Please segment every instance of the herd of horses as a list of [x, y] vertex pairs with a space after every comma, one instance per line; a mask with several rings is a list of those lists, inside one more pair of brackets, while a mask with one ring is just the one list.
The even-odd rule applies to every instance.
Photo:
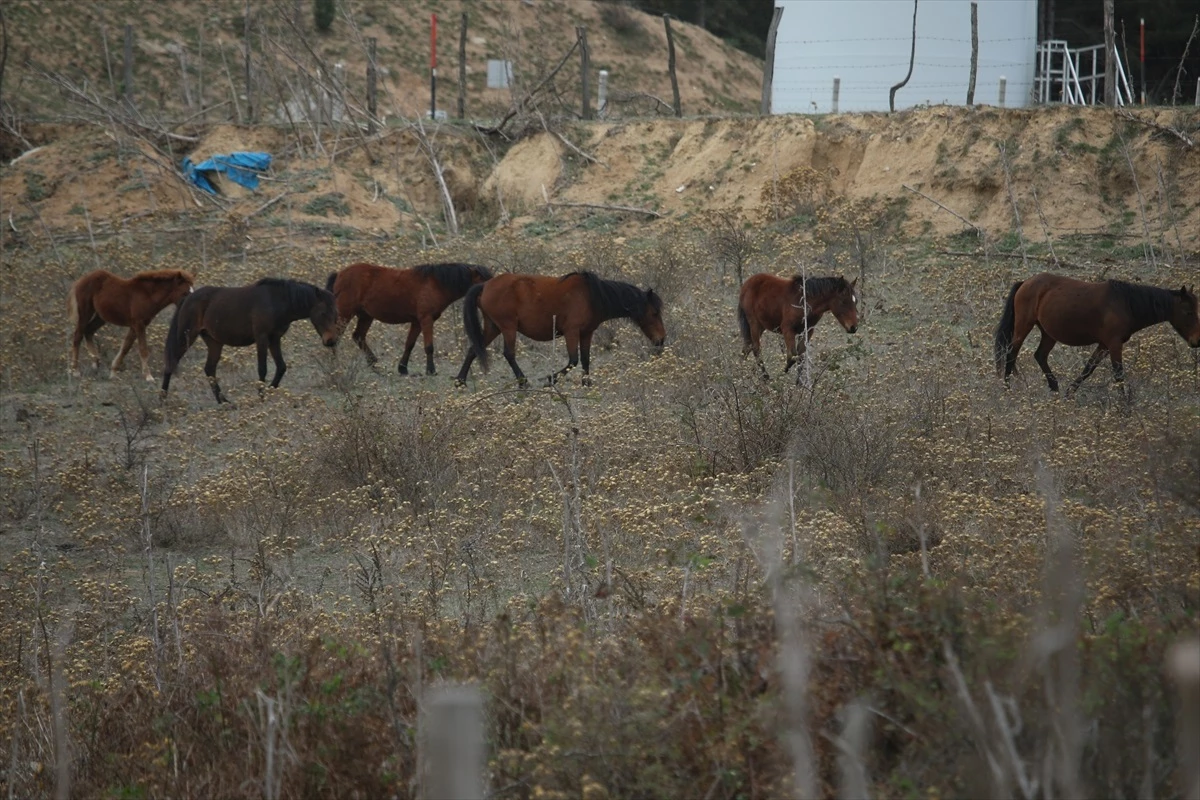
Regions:
[[[605, 321], [622, 317], [634, 321], [658, 353], [666, 341], [662, 299], [652, 290], [582, 271], [555, 277], [511, 273], [495, 275], [485, 266], [457, 263], [424, 264], [405, 270], [357, 262], [329, 275], [325, 288], [291, 279], [265, 278], [245, 287], [194, 287], [194, 277], [180, 269], [143, 272], [127, 280], [101, 269], [82, 276], [71, 288], [67, 306], [74, 325], [69, 371], [78, 377], [79, 346], [85, 341], [98, 370], [101, 356], [92, 336], [106, 323], [130, 329], [111, 367], [115, 372], [136, 340], [145, 378], [152, 382], [144, 329], [169, 304], [177, 306], [166, 337], [161, 395], [164, 399], [181, 358], [199, 337], [208, 350], [204, 370], [217, 403], [226, 402], [215, 374], [224, 347], [257, 347], [260, 394], [265, 390], [268, 352], [276, 365], [270, 386], [277, 387], [286, 370], [280, 343], [292, 323], [308, 318], [325, 346], [333, 347], [350, 319], [356, 320], [352, 338], [372, 365], [378, 360], [365, 339], [373, 321], [411, 326], [397, 370], [404, 375], [418, 335], [423, 336], [427, 374], [434, 375], [433, 324], [452, 303], [463, 298], [463, 321], [469, 347], [455, 381], [464, 384], [474, 360], [487, 370], [489, 344], [503, 336], [503, 353], [520, 386], [528, 382], [515, 357], [517, 332], [536, 341], [566, 340], [568, 364], [545, 379], [550, 382], [581, 365], [584, 385], [590, 382], [590, 348], [594, 332]], [[1122, 347], [1134, 332], [1167, 321], [1191, 347], [1200, 347], [1200, 320], [1196, 293], [1185, 287], [1174, 290], [1114, 280], [1090, 282], [1044, 273], [1012, 285], [994, 339], [996, 371], [1008, 382], [1022, 344], [1036, 326], [1042, 334], [1035, 356], [1052, 392], [1059, 388], [1047, 358], [1055, 344], [1096, 347], [1085, 367], [1068, 389], [1073, 392], [1108, 354], [1116, 383], [1123, 385]], [[857, 282], [834, 276], [781, 278], [761, 273], [747, 279], [740, 290], [737, 312], [744, 356], [753, 353], [765, 379], [768, 375], [759, 347], [763, 331], [780, 332], [787, 348], [786, 372], [802, 357], [820, 319], [830, 312], [849, 334], [858, 328]]]

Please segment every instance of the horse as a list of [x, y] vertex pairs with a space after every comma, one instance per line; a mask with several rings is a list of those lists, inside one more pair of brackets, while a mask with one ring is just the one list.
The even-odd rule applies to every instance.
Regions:
[[457, 263], [426, 264], [407, 269], [398, 269], [357, 262], [329, 275], [325, 288], [334, 294], [340, 319], [347, 321], [352, 317], [358, 318], [352, 338], [365, 355], [369, 364], [374, 365], [379, 360], [366, 342], [366, 334], [374, 320], [389, 324], [410, 324], [404, 351], [398, 365], [398, 373], [408, 375], [408, 363], [419, 333], [423, 335], [428, 375], [436, 375], [433, 353], [433, 324], [450, 304], [464, 296], [472, 286], [492, 278], [492, 271], [485, 266]]
[[149, 365], [149, 350], [145, 336], [146, 328], [159, 312], [168, 305], [175, 304], [192, 291], [194, 279], [188, 272], [172, 269], [143, 272], [126, 279], [100, 268], [86, 274], [71, 284], [68, 299], [68, 314], [74, 325], [69, 362], [69, 374], [79, 377], [79, 350], [81, 342], [85, 340], [99, 370], [100, 354], [93, 336], [106, 323], [129, 328], [123, 343], [111, 366], [113, 373], [121, 369], [125, 357], [136, 340], [145, 379], [154, 382]]
[[662, 317], [662, 300], [651, 288], [643, 290], [629, 283], [603, 279], [589, 271], [579, 271], [558, 277], [517, 274], [504, 274], [471, 288], [464, 298], [464, 324], [470, 347], [456, 379], [458, 385], [464, 385], [472, 364], [477, 358], [486, 372], [488, 365], [487, 346], [498, 336], [504, 336], [503, 354], [521, 386], [527, 385], [527, 379], [515, 360], [516, 336], [518, 332], [535, 341], [550, 341], [559, 336], [566, 338], [568, 365], [544, 379], [549, 384], [581, 363], [583, 370], [583, 385], [590, 385], [590, 350], [593, 334], [602, 322], [617, 318], [630, 318], [660, 353], [667, 337]]
[[243, 347], [257, 344], [259, 387], [260, 396], [265, 392], [267, 351], [274, 359], [276, 370], [270, 387], [277, 388], [286, 370], [281, 350], [281, 339], [293, 322], [308, 318], [326, 346], [333, 347], [337, 342], [341, 329], [333, 296], [326, 290], [305, 282], [274, 278], [265, 278], [245, 287], [203, 287], [193, 292], [179, 305], [170, 324], [165, 347], [165, 366], [160, 396], [165, 400], [171, 379], [182, 357], [198, 337], [203, 339], [209, 351], [204, 369], [217, 402], [229, 402], [222, 393], [216, 378], [216, 368], [224, 346]]
[[1097, 345], [1082, 371], [1066, 392], [1072, 393], [1093, 372], [1107, 352], [1111, 360], [1114, 381], [1124, 389], [1122, 346], [1136, 331], [1167, 321], [1191, 347], [1200, 347], [1200, 325], [1196, 293], [1185, 287], [1175, 290], [1114, 280], [1088, 282], [1048, 273], [1042, 273], [1012, 285], [995, 335], [995, 362], [998, 376], [1002, 373], [1006, 384], [1016, 369], [1016, 359], [1023, 342], [1035, 326], [1041, 330], [1041, 339], [1034, 356], [1044, 374], [1051, 392], [1059, 391], [1058, 381], [1048, 364], [1048, 355], [1057, 342], [1072, 346]]
[[[802, 357], [818, 323], [826, 312], [831, 312], [848, 333], [855, 334], [858, 324], [856, 279], [848, 283], [842, 276], [780, 278], [766, 273], [759, 273], [748, 278], [741, 287], [737, 311], [739, 326], [743, 342], [743, 358], [752, 351], [766, 381], [769, 376], [761, 356], [760, 339], [763, 332], [768, 330], [781, 333], [786, 346], [787, 357], [785, 373]], [[808, 334], [797, 343], [796, 335], [806, 329]]]

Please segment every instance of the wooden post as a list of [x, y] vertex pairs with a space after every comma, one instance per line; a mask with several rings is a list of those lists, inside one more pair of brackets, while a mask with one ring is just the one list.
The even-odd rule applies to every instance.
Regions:
[[436, 99], [437, 77], [437, 55], [436, 51], [437, 33], [437, 13], [431, 13], [430, 65], [431, 69], [430, 78], [431, 82], [430, 113], [430, 119], [436, 119]]
[[367, 85], [367, 104], [368, 110], [367, 133], [372, 135], [376, 129], [377, 101], [377, 78], [376, 53], [377, 41], [375, 37], [369, 37], [368, 42]]
[[1103, 9], [1103, 19], [1105, 43], [1105, 57], [1104, 66], [1105, 70], [1104, 99], [1105, 105], [1116, 107], [1117, 90], [1115, 66], [1115, 55], [1114, 0], [1104, 0]]
[[840, 81], [840, 77], [834, 75], [833, 82], [833, 88], [831, 109], [831, 113], [836, 114], [839, 112]]
[[1006, 76], [1001, 75], [999, 78], [998, 103], [999, 107], [1004, 107], [1006, 102]]
[[478, 688], [459, 685], [431, 689], [425, 706], [422, 733], [424, 780], [420, 796], [432, 800], [439, 798], [459, 798], [463, 800], [482, 800], [484, 793], [483, 769], [485, 762], [483, 704]]
[[682, 117], [682, 111], [676, 71], [676, 61], [673, 37], [670, 23], [671, 15], [665, 13], [663, 16], [668, 46], [668, 68], [672, 86], [673, 95], [674, 113], [676, 117]]
[[590, 55], [587, 40], [587, 26], [576, 26], [576, 31], [580, 47], [581, 71], [582, 119], [587, 120], [591, 119], [590, 88], [589, 78], [590, 70]]
[[978, 3], [973, 1], [970, 10], [971, 38], [971, 54], [969, 80], [966, 102], [968, 106], [973, 105], [976, 82], [978, 62]]
[[123, 98], [126, 104], [132, 108], [134, 104], [133, 81], [133, 29], [131, 24], [126, 24], [124, 31], [123, 76]]
[[778, 27], [784, 8], [777, 6], [774, 11], [767, 35], [760, 113], [768, 116], [772, 110], [772, 88], [775, 47]]
[[457, 107], [457, 117], [465, 120], [465, 106], [467, 74], [466, 48], [468, 24], [468, 13], [464, 10], [461, 16], [461, 23], [459, 45], [459, 73]]
[[255, 119], [253, 93], [251, 58], [250, 27], [250, 0], [245, 0], [244, 7], [244, 27], [243, 31], [244, 43], [244, 76], [246, 91], [246, 117], [248, 122], [253, 123]]
[[915, 53], [917, 33], [917, 16], [919, 0], [914, 0], [914, 10], [912, 28], [912, 46], [910, 56], [910, 63], [908, 71], [904, 79], [900, 82], [891, 87], [889, 94], [889, 111], [894, 113], [895, 109], [894, 99], [898, 90], [906, 85], [910, 79], [912, 75], [915, 62]]

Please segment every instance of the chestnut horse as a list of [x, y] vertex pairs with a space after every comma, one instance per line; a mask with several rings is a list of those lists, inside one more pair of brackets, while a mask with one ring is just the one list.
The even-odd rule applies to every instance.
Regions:
[[464, 299], [464, 321], [470, 348], [455, 382], [464, 385], [473, 361], [478, 358], [485, 372], [488, 366], [487, 346], [498, 336], [504, 336], [504, 355], [520, 385], [526, 385], [527, 379], [515, 360], [516, 336], [518, 332], [535, 341], [549, 341], [559, 336], [565, 337], [568, 353], [568, 365], [545, 379], [549, 383], [582, 363], [584, 385], [590, 385], [590, 348], [594, 331], [606, 320], [627, 317], [637, 324], [659, 353], [662, 349], [666, 335], [662, 314], [662, 301], [652, 289], [643, 290], [629, 283], [603, 279], [590, 272], [571, 272], [561, 277], [514, 274], [504, 274], [471, 288]]
[[1082, 372], [1071, 384], [1067, 393], [1073, 392], [1093, 371], [1107, 353], [1111, 359], [1114, 381], [1123, 387], [1122, 346], [1136, 331], [1167, 321], [1191, 347], [1200, 347], [1200, 321], [1196, 294], [1183, 286], [1178, 291], [1114, 280], [1088, 282], [1042, 272], [1027, 280], [1014, 283], [1009, 293], [995, 336], [995, 361], [998, 376], [1002, 371], [1006, 384], [1016, 369], [1016, 359], [1023, 342], [1035, 326], [1041, 330], [1041, 339], [1034, 356], [1045, 376], [1051, 391], [1058, 391], [1058, 382], [1048, 363], [1048, 355], [1057, 342], [1072, 346], [1097, 345]]
[[[857, 279], [848, 283], [844, 277], [804, 277], [799, 274], [787, 279], [760, 272], [747, 279], [740, 290], [738, 308], [738, 321], [744, 345], [743, 357], [753, 352], [766, 380], [769, 376], [761, 356], [760, 339], [763, 331], [781, 332], [785, 343], [787, 355], [785, 373], [802, 357], [818, 323], [826, 312], [831, 312], [848, 333], [855, 333], [858, 325], [857, 296], [855, 290]], [[795, 338], [801, 333], [800, 342]], [[807, 327], [807, 339], [803, 334]]]
[[142, 272], [127, 280], [105, 270], [94, 270], [76, 280], [70, 288], [68, 300], [68, 313], [74, 325], [69, 364], [70, 375], [79, 376], [79, 347], [84, 339], [98, 369], [100, 362], [100, 353], [93, 336], [106, 323], [129, 328], [123, 343], [111, 366], [113, 372], [121, 369], [125, 357], [136, 340], [145, 379], [153, 382], [148, 360], [149, 350], [145, 336], [146, 327], [162, 309], [171, 304], [176, 304], [193, 289], [193, 275], [180, 270], [163, 270]]
[[217, 402], [228, 402], [222, 393], [216, 378], [216, 368], [224, 346], [242, 347], [257, 344], [259, 387], [260, 396], [264, 393], [268, 350], [274, 359], [276, 370], [270, 387], [277, 388], [286, 369], [281, 350], [281, 338], [288, 330], [292, 322], [308, 317], [327, 347], [335, 346], [341, 329], [332, 294], [311, 284], [287, 279], [267, 278], [245, 287], [203, 287], [190, 294], [178, 307], [170, 325], [165, 348], [165, 366], [161, 394], [165, 401], [171, 378], [182, 357], [198, 336], [203, 339], [209, 351], [204, 369]]
[[435, 375], [433, 335], [433, 324], [450, 304], [464, 296], [473, 285], [489, 280], [493, 273], [485, 266], [456, 263], [427, 264], [407, 269], [398, 269], [357, 262], [329, 275], [326, 287], [335, 297], [340, 318], [344, 321], [356, 316], [357, 321], [352, 338], [366, 356], [369, 364], [373, 365], [379, 361], [366, 342], [366, 334], [374, 320], [389, 324], [410, 324], [404, 351], [398, 365], [398, 373], [408, 375], [408, 363], [418, 335], [423, 334], [427, 374]]

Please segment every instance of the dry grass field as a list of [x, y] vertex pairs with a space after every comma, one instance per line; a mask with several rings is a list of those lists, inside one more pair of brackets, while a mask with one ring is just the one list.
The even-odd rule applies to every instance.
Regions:
[[[1104, 364], [1072, 398], [1049, 393], [1027, 345], [1009, 389], [994, 375], [992, 335], [1010, 285], [1042, 270], [1179, 287], [1200, 275], [1200, 163], [1195, 150], [1197, 114], [1158, 108], [1133, 121], [1101, 110], [929, 109], [893, 116], [564, 120], [499, 145], [457, 125], [438, 130], [436, 153], [450, 170], [457, 235], [412, 130], [385, 130], [364, 149], [339, 149], [335, 131], [295, 147], [285, 126], [197, 126], [193, 153], [263, 146], [279, 156], [263, 190], [199, 204], [156, 151], [126, 130], [29, 125], [45, 148], [0, 170], [0, 786], [9, 797], [424, 797], [422, 711], [429, 689], [465, 681], [483, 691], [488, 796], [530, 798], [882, 796], [1183, 796], [1188, 712], [1165, 668], [1169, 648], [1197, 633], [1200, 604], [1200, 355], [1164, 324], [1136, 334], [1126, 347], [1127, 402]], [[302, 321], [282, 340], [288, 375], [260, 399], [253, 349], [226, 349], [218, 375], [232, 404], [217, 406], [202, 373], [203, 348], [185, 355], [165, 403], [134, 367], [67, 377], [66, 288], [87, 270], [190, 269], [202, 285], [240, 285], [270, 274], [315, 282], [355, 260], [399, 266], [450, 260], [552, 276], [580, 269], [654, 288], [663, 297], [668, 347], [657, 357], [632, 323], [609, 322], [595, 338], [591, 377], [519, 390], [502, 358], [458, 388], [452, 379], [466, 351], [459, 303], [436, 324], [437, 376], [397, 375], [404, 330], [377, 324], [369, 336], [381, 363], [372, 370], [347, 336], [331, 352]], [[802, 271], [859, 278], [858, 333], [821, 321], [802, 382], [785, 374], [779, 336], [763, 340], [769, 382], [742, 355], [734, 309], [742, 277]], [[517, 357], [531, 378], [560, 368], [564, 346], [520, 340]], [[1059, 346], [1050, 357], [1060, 377], [1074, 377], [1088, 351]], [[160, 370], [169, 309], [150, 326], [153, 369]], [[110, 360], [121, 334], [107, 327], [97, 336]]]

